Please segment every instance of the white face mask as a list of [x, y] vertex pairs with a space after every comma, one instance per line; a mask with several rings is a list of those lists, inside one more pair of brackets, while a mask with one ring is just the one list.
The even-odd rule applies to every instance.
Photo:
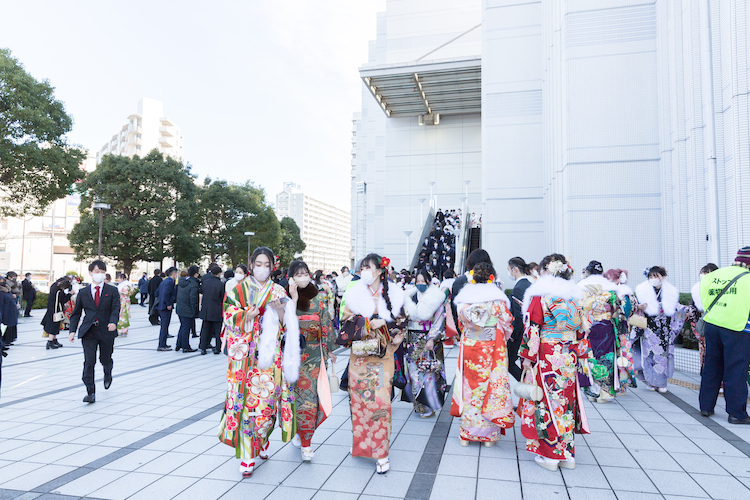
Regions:
[[271, 272], [269, 267], [259, 267], [257, 266], [253, 268], [253, 277], [260, 282], [264, 282], [269, 278]]
[[304, 288], [308, 286], [311, 280], [309, 276], [295, 276], [293, 279], [299, 288]]
[[105, 280], [106, 274], [107, 273], [92, 273], [92, 279], [95, 283], [99, 284], [103, 282]]
[[375, 282], [375, 277], [373, 276], [373, 272], [370, 270], [365, 270], [361, 271], [360, 276], [363, 282], [369, 286], [370, 285]]
[[658, 278], [650, 278], [648, 281], [651, 286], [653, 287], [657, 287], [661, 284], [661, 280]]
[[245, 276], [244, 272], [238, 271], [240, 272], [235, 272], [235, 278], [239, 281], [243, 280], [245, 277]]

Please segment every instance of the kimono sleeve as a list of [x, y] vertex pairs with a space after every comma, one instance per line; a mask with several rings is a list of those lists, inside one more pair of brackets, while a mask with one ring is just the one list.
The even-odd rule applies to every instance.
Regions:
[[[320, 311], [319, 315], [320, 319], [321, 337], [322, 341], [326, 347], [328, 352], [333, 351], [336, 347], [335, 343], [336, 339], [336, 333], [333, 326], [332, 317], [329, 307], [329, 302], [326, 297], [325, 301], [321, 298], [319, 307]], [[321, 297], [320, 293], [318, 297]]]
[[225, 298], [223, 315], [227, 333], [230, 338], [234, 338], [243, 336], [245, 332], [245, 323], [248, 311], [243, 306], [243, 292], [244, 286], [238, 286], [227, 293]]
[[342, 346], [350, 346], [352, 341], [361, 339], [367, 335], [368, 327], [368, 319], [361, 315], [354, 314], [347, 306], [343, 305], [341, 309], [341, 325], [339, 334], [336, 340], [336, 344]]
[[429, 333], [427, 338], [434, 340], [438, 340], [445, 333], [446, 309], [445, 305], [446, 305], [448, 299], [446, 290], [446, 298], [442, 304], [438, 308], [433, 316]]
[[501, 330], [506, 340], [507, 340], [513, 335], [513, 326], [514, 316], [504, 301], [494, 301], [492, 313], [497, 320], [497, 329]]
[[544, 321], [544, 315], [541, 303], [541, 297], [535, 296], [532, 300], [527, 311], [524, 316], [524, 332], [520, 348], [518, 353], [520, 357], [533, 361], [537, 360], [540, 343], [540, 330]]

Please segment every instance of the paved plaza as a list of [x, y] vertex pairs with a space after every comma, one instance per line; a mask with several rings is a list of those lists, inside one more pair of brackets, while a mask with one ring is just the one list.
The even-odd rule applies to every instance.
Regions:
[[[60, 336], [65, 348], [45, 351], [38, 310], [33, 318], [20, 318], [19, 339], [4, 362], [2, 392], [0, 396], [0, 499], [65, 499], [69, 498], [130, 499], [328, 499], [332, 500], [396, 498], [465, 500], [470, 499], [672, 499], [687, 498], [750, 499], [750, 428], [728, 425], [722, 398], [712, 419], [699, 417], [694, 375], [677, 374], [687, 387], [672, 385], [666, 396], [639, 388], [607, 405], [587, 405], [592, 435], [576, 438], [577, 469], [551, 473], [535, 465], [517, 426], [493, 448], [458, 445], [458, 421], [450, 416], [447, 407], [436, 417], [424, 420], [412, 413], [410, 404], [394, 403], [390, 473], [377, 476], [374, 461], [350, 456], [351, 428], [346, 392], [334, 393], [334, 413], [315, 434], [313, 463], [301, 463], [299, 449], [281, 442], [279, 430], [273, 434], [270, 460], [260, 463], [252, 477], [243, 481], [232, 449], [218, 442], [216, 431], [224, 401], [226, 358], [222, 355], [156, 351], [158, 328], [148, 324], [144, 309], [134, 305], [130, 336], [116, 341], [113, 387], [103, 390], [101, 366], [97, 365], [97, 403], [90, 405], [81, 402], [85, 390], [80, 378], [83, 358], [79, 340], [73, 345]], [[457, 349], [451, 350], [447, 364], [450, 381], [455, 368]], [[347, 356], [342, 352], [336, 367], [339, 374], [345, 369]], [[174, 316], [170, 333], [176, 334], [180, 322]]]

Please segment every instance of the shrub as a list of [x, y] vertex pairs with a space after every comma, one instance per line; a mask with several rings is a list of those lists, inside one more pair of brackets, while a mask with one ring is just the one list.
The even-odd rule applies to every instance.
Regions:
[[32, 307], [32, 309], [46, 309], [47, 307], [49, 293], [37, 292], [36, 298]]

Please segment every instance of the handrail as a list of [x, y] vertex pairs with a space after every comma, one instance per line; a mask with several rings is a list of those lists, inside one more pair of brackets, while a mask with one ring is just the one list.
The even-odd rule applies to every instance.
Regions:
[[414, 254], [408, 271], [412, 272], [417, 265], [422, 247], [422, 243], [425, 238], [428, 237], [431, 232], [434, 223], [436, 212], [434, 208], [431, 206], [428, 212], [427, 217], [423, 223], [422, 230], [416, 244]]
[[[470, 231], [469, 222], [470, 217], [467, 211], [462, 222], [461, 231], [459, 239], [456, 243], [456, 257], [455, 263], [456, 269], [453, 270], [458, 274], [465, 272], [464, 268], [466, 257], [467, 257], [468, 239]], [[460, 244], [460, 251], [459, 248], [459, 242]]]

